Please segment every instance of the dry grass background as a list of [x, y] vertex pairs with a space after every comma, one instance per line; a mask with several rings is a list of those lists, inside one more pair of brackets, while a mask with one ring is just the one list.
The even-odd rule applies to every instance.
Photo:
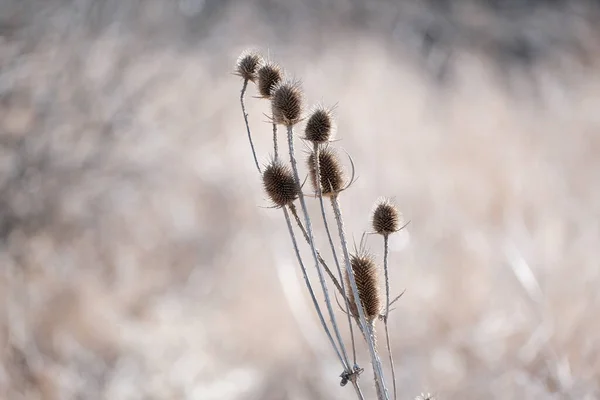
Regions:
[[[367, 229], [370, 206], [379, 195], [393, 196], [412, 225], [391, 242], [392, 288], [407, 291], [390, 319], [402, 400], [430, 390], [441, 399], [600, 399], [600, 249], [600, 138], [597, 9], [593, 2], [517, 2], [411, 3], [339, 1], [233, 1], [1, 0], [0, 9], [0, 399], [352, 399], [351, 389], [338, 387], [340, 371], [306, 301], [280, 212], [269, 210], [251, 159], [238, 100], [241, 83], [230, 74], [233, 61], [246, 45], [260, 45], [302, 80], [310, 102], [337, 103], [339, 144], [354, 157], [360, 178], [341, 198], [348, 230], [357, 238]], [[249, 100], [249, 113], [261, 159], [267, 161], [270, 136], [265, 103]], [[380, 254], [381, 243], [373, 237], [369, 246]]]

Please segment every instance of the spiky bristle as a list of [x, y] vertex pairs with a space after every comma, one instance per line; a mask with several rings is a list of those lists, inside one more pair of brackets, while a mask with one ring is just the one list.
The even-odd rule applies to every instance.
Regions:
[[330, 140], [332, 134], [333, 120], [331, 111], [329, 109], [322, 107], [316, 107], [311, 113], [307, 121], [305, 129], [305, 138], [310, 141], [316, 143], [324, 143]]
[[273, 203], [278, 206], [281, 207], [291, 204], [298, 197], [299, 189], [295, 181], [291, 168], [279, 161], [272, 161], [265, 169], [263, 173], [263, 184], [266, 192]]
[[[319, 166], [321, 190], [323, 196], [332, 196], [339, 193], [343, 189], [344, 183], [344, 176], [342, 167], [335, 151], [330, 148], [325, 148], [319, 150]], [[314, 161], [315, 159], [313, 151], [309, 156], [307, 161], [310, 179], [314, 189], [316, 192], [318, 190], [316, 172]]]
[[248, 50], [243, 51], [239, 57], [236, 64], [236, 74], [240, 76], [244, 79], [254, 82], [257, 78], [257, 72], [260, 68], [263, 63], [263, 57], [259, 53], [254, 50]]
[[402, 216], [397, 207], [392, 203], [390, 199], [382, 198], [376, 204], [372, 216], [372, 225], [375, 232], [382, 235], [387, 235], [396, 232], [400, 229], [400, 225], [402, 221]]
[[272, 96], [272, 103], [273, 119], [275, 123], [287, 126], [292, 126], [299, 122], [301, 118], [303, 103], [303, 94], [299, 82], [293, 81], [284, 81], [275, 87]]
[[[378, 281], [378, 268], [373, 258], [369, 253], [362, 253], [351, 255], [351, 265], [359, 296], [363, 309], [367, 321], [372, 322], [379, 316], [381, 309], [381, 296]], [[348, 291], [348, 297], [350, 301], [350, 310], [353, 316], [358, 317], [358, 309], [352, 293], [349, 277], [346, 272], [346, 279]]]
[[257, 84], [258, 90], [260, 94], [263, 98], [269, 99], [272, 97], [274, 89], [282, 80], [283, 74], [280, 66], [272, 62], [268, 62], [258, 69], [257, 74]]

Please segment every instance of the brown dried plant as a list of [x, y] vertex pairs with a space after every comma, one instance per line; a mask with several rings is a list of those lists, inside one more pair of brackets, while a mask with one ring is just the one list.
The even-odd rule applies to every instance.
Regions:
[[307, 164], [309, 170], [309, 174], [312, 185], [315, 189], [315, 193], [317, 190], [318, 184], [320, 184], [322, 195], [328, 197], [334, 196], [343, 190], [345, 183], [343, 171], [341, 163], [334, 149], [328, 147], [318, 152], [319, 163], [318, 163], [320, 170], [318, 176], [319, 176], [317, 184], [317, 175], [315, 158], [315, 154], [314, 150], [308, 157]]
[[384, 266], [385, 288], [385, 296], [386, 300], [384, 312], [382, 316], [386, 338], [386, 342], [392, 377], [394, 398], [397, 398], [397, 392], [395, 370], [389, 334], [388, 324], [388, 320], [390, 305], [390, 296], [389, 277], [388, 260], [389, 250], [388, 239], [390, 234], [397, 232], [405, 226], [401, 226], [402, 216], [395, 204], [390, 199], [382, 198], [377, 201], [372, 214], [372, 225], [374, 232], [384, 237]]
[[[372, 325], [379, 316], [381, 311], [381, 295], [379, 285], [378, 267], [373, 256], [364, 250], [351, 256], [351, 264], [359, 295], [365, 316]], [[356, 302], [351, 292], [347, 294], [350, 300], [350, 308], [352, 315], [356, 317], [358, 313]], [[347, 281], [350, 277], [346, 275]]]
[[[257, 169], [261, 173], [264, 189], [274, 206], [282, 209], [294, 251], [312, 302], [323, 329], [343, 369], [341, 375], [341, 386], [351, 383], [359, 399], [365, 398], [359, 383], [359, 377], [363, 370], [357, 362], [354, 328], [358, 328], [368, 347], [373, 371], [374, 383], [378, 399], [385, 400], [390, 399], [375, 339], [375, 324], [378, 319], [384, 320], [394, 391], [394, 400], [396, 396], [396, 382], [387, 326], [389, 307], [395, 301], [389, 301], [388, 254], [388, 236], [401, 229], [401, 216], [396, 207], [388, 200], [381, 200], [375, 208], [372, 217], [373, 230], [384, 237], [385, 308], [380, 290], [379, 271], [375, 258], [362, 247], [351, 256], [348, 247], [339, 197], [353, 182], [354, 168], [351, 157], [352, 178], [347, 180], [336, 149], [331, 144], [334, 122], [331, 110], [323, 106], [316, 106], [304, 117], [304, 96], [300, 82], [285, 77], [280, 66], [271, 61], [265, 62], [257, 52], [247, 51], [239, 57], [235, 72], [244, 80], [240, 99], [252, 152]], [[274, 158], [262, 172], [259, 166], [244, 105], [244, 96], [248, 82], [255, 82], [260, 97], [269, 101], [273, 128], [273, 146]], [[331, 269], [318, 250], [302, 186], [294, 144], [294, 129], [302, 120], [306, 120], [303, 139], [312, 144], [312, 150], [307, 159], [307, 170], [314, 192], [314, 196], [319, 202], [322, 219], [335, 266], [335, 272]], [[323, 295], [323, 302], [318, 300], [304, 261], [301, 255], [290, 213], [309, 247]], [[331, 282], [344, 303], [339, 305], [346, 315], [347, 324], [351, 339], [352, 359], [341, 335], [341, 329], [334, 311], [329, 290]], [[277, 138], [277, 125], [282, 125], [286, 128], [289, 159], [289, 164], [278, 157]], [[329, 199], [337, 227], [338, 243], [334, 238], [329, 227], [324, 197]], [[341, 261], [336, 250], [341, 248], [342, 252]], [[300, 215], [295, 204], [300, 204]]]

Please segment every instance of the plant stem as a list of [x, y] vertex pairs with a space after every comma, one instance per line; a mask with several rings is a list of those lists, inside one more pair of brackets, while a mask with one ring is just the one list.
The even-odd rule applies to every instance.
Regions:
[[364, 397], [357, 380], [353, 380], [352, 383], [357, 395], [359, 399], [360, 400], [365, 400]]
[[302, 193], [296, 159], [294, 153], [294, 148], [293, 127], [288, 125], [287, 130], [289, 154], [295, 181], [298, 188], [298, 196], [305, 219], [305, 224], [310, 243], [311, 250], [324, 296], [326, 305], [329, 313], [331, 322], [342, 352], [345, 364], [344, 365], [348, 372], [352, 372], [348, 359], [344, 343], [341, 337], [332, 306], [325, 279], [318, 260], [311, 223], [306, 204], [303, 193]]
[[341, 363], [344, 365], [344, 361], [337, 347], [329, 329], [326, 323], [322, 312], [317, 300], [305, 267], [300, 254], [298, 246], [289, 215], [286, 208], [282, 208], [290, 236], [296, 256], [298, 262], [300, 266], [306, 285], [322, 326]]
[[257, 158], [252, 138], [248, 120], [248, 115], [246, 111], [244, 101], [244, 97], [247, 87], [249, 81], [245, 78], [243, 85], [240, 96], [240, 101], [247, 130], [248, 137], [250, 144], [255, 163], [257, 169], [260, 175], [262, 174]]
[[331, 202], [338, 227], [338, 231], [340, 238], [346, 266], [346, 270], [352, 291], [353, 296], [358, 310], [360, 326], [368, 345], [377, 385], [379, 385], [380, 390], [379, 395], [381, 400], [388, 400], [389, 398], [385, 384], [381, 362], [377, 353], [375, 346], [374, 337], [365, 318], [363, 307], [361, 302], [353, 272], [351, 267], [341, 210], [337, 195], [331, 196]]
[[278, 158], [278, 150], [277, 131], [277, 124], [273, 123], [272, 122], [273, 134], [274, 153], [274, 158], [277, 162]]
[[321, 211], [322, 218], [337, 270], [340, 282], [341, 282], [342, 295], [345, 301], [346, 310], [345, 311], [347, 316], [350, 333], [353, 356], [353, 363], [355, 367], [357, 367], [356, 354], [356, 349], [353, 329], [349, 304], [349, 300], [346, 294], [346, 289], [339, 261], [328, 223], [322, 193], [320, 174], [319, 153], [320, 148], [318, 143], [313, 143], [313, 151], [314, 165], [316, 177], [316, 189]]
[[[333, 282], [341, 296], [345, 298], [345, 293], [342, 287], [322, 257], [318, 249], [317, 250], [317, 256], [321, 264]], [[297, 212], [296, 206], [292, 203], [288, 206], [290, 211], [303, 235], [307, 244], [310, 245], [310, 241], [307, 233]]]
[[[375, 327], [375, 323], [374, 321], [370, 323], [368, 323], [369, 335], [372, 339], [375, 350], [378, 355], [378, 347], [376, 334]], [[387, 398], [388, 394], [386, 390], [382, 390], [382, 388], [378, 382], [376, 373], [374, 368], [374, 374], [376, 389], [377, 394], [379, 399]]]
[[393, 388], [394, 400], [398, 399], [397, 398], [397, 392], [395, 370], [393, 358], [390, 341], [388, 325], [388, 320], [390, 304], [390, 289], [389, 280], [388, 265], [389, 245], [388, 243], [389, 235], [385, 233], [384, 238], [384, 273], [385, 279], [386, 301], [386, 305], [385, 314], [383, 319], [384, 323], [384, 328], [386, 336], [386, 341], [389, 358], [391, 369], [393, 384]]

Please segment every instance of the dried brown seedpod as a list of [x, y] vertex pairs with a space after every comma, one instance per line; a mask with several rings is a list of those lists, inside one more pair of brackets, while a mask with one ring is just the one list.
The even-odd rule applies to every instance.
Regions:
[[254, 50], [248, 49], [243, 52], [239, 57], [236, 64], [236, 69], [235, 73], [243, 78], [243, 79], [255, 82], [257, 78], [257, 72], [260, 68], [264, 61], [262, 56], [258, 52]]
[[[363, 309], [367, 321], [372, 322], [379, 316], [381, 309], [381, 296], [378, 281], [378, 268], [372, 256], [368, 253], [363, 251], [357, 254], [351, 255], [351, 265], [359, 296]], [[348, 297], [350, 305], [350, 310], [353, 316], [358, 317], [358, 309], [352, 293], [349, 277], [346, 272], [346, 286], [348, 289]]]
[[[332, 196], [337, 194], [343, 190], [344, 182], [344, 176], [342, 166], [336, 153], [332, 148], [327, 147], [319, 150], [319, 166], [321, 190], [323, 196]], [[312, 152], [308, 158], [307, 162], [308, 166], [310, 179], [314, 189], [316, 192], [318, 190], [316, 173], [314, 152]]]
[[272, 105], [273, 119], [275, 123], [287, 126], [292, 126], [299, 122], [301, 118], [303, 105], [303, 94], [300, 84], [296, 81], [286, 80], [275, 87], [272, 96], [271, 103]]
[[295, 181], [291, 168], [287, 165], [279, 161], [273, 161], [264, 169], [263, 176], [263, 184], [266, 192], [275, 205], [281, 207], [288, 205], [295, 201], [299, 193], [299, 189]]
[[266, 62], [263, 66], [258, 69], [257, 74], [257, 84], [258, 90], [260, 94], [263, 98], [270, 99], [273, 94], [274, 88], [282, 82], [283, 76], [282, 69], [276, 64], [272, 62]]
[[388, 235], [398, 231], [401, 227], [402, 220], [402, 216], [397, 207], [393, 204], [391, 200], [387, 198], [380, 198], [376, 204], [372, 216], [372, 225], [375, 232], [382, 235]]
[[331, 110], [321, 106], [317, 106], [313, 110], [308, 118], [305, 128], [305, 138], [314, 143], [324, 143], [329, 141], [332, 137], [333, 119]]

